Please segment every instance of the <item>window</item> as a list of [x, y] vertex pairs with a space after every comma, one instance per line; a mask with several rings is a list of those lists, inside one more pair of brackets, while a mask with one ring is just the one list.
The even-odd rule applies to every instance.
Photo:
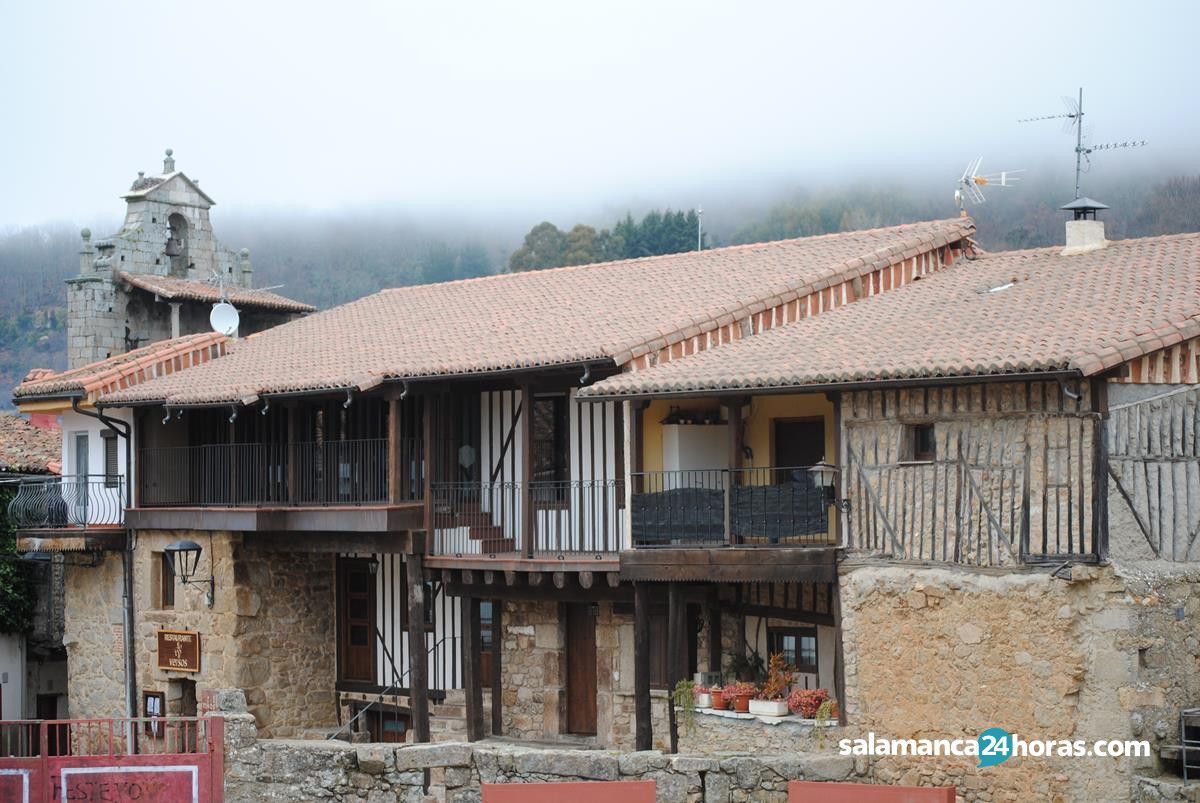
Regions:
[[919, 424], [909, 426], [911, 460], [931, 462], [936, 459], [935, 433], [933, 424]]
[[159, 609], [173, 609], [175, 602], [175, 577], [172, 563], [169, 556], [165, 552], [157, 551], [151, 554], [151, 573], [152, 607]]
[[568, 398], [565, 394], [534, 398], [532, 422], [533, 460], [533, 480], [540, 482], [566, 482], [569, 478], [569, 415]]
[[768, 630], [768, 654], [783, 653], [785, 661], [796, 668], [798, 672], [814, 674], [818, 673], [818, 647], [817, 630], [814, 626], [805, 628], [772, 628]]
[[119, 476], [118, 443], [116, 433], [111, 430], [105, 430], [101, 432], [104, 454], [104, 484], [106, 488], [116, 488], [120, 486]]

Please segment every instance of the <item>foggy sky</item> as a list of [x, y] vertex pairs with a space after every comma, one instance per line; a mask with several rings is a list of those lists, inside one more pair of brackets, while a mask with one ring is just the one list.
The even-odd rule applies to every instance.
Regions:
[[1188, 2], [999, 3], [667, 2], [636, 0], [450, 3], [154, 2], [86, 3], [0, 1], [0, 225], [113, 217], [137, 170], [160, 173], [163, 148], [172, 146], [179, 166], [216, 198], [220, 214], [279, 209], [340, 209], [385, 204], [417, 213], [558, 219], [634, 199], [674, 208], [718, 204], [714, 188], [762, 189], [790, 182], [885, 178], [952, 185], [970, 157], [984, 155], [984, 168], [1070, 169], [1072, 144], [1056, 122], [1017, 125], [1016, 118], [1062, 112], [1061, 96], [1083, 87], [1093, 141], [1148, 138], [1150, 148], [1094, 156], [1094, 172], [1158, 168], [1196, 173], [1200, 164], [1200, 105], [1197, 101], [1199, 4]]

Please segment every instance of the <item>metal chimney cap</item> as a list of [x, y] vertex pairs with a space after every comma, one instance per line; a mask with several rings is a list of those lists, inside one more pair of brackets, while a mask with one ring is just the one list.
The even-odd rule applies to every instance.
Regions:
[[1086, 209], [1093, 210], [1110, 209], [1108, 205], [1102, 203], [1086, 197], [1080, 197], [1067, 204], [1059, 208], [1066, 211], [1073, 211]]

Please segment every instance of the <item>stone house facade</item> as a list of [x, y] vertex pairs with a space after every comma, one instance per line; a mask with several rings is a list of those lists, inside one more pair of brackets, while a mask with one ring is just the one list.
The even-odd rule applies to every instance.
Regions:
[[[1196, 235], [1119, 243], [1084, 253], [975, 254], [966, 229], [939, 223], [914, 242], [911, 229], [866, 233], [870, 254], [850, 235], [392, 291], [271, 330], [213, 363], [101, 395], [101, 409], [131, 409], [141, 476], [126, 524], [139, 535], [133, 556], [139, 622], [138, 685], [154, 689], [184, 680], [151, 665], [156, 630], [180, 628], [221, 649], [189, 677], [199, 698], [218, 688], [243, 688], [258, 731], [271, 736], [362, 734], [378, 742], [504, 736], [614, 749], [831, 749], [832, 742], [873, 732], [892, 738], [972, 738], [993, 725], [1030, 739], [1147, 739], [1153, 755], [1121, 760], [1022, 760], [1019, 773], [956, 759], [867, 758], [852, 773], [884, 783], [955, 785], [971, 801], [1041, 798], [1066, 785], [1072, 798], [1108, 799], [1170, 769], [1170, 738], [1181, 708], [1194, 704], [1197, 643], [1185, 633], [1196, 606], [1191, 507], [1175, 489], [1189, 488], [1195, 467], [1194, 375], [1171, 367], [1200, 331], [1200, 312], [1178, 288], [1197, 281]], [[665, 703], [669, 687], [694, 674], [750, 675], [774, 651], [796, 664], [795, 683], [828, 689], [840, 711], [828, 730], [804, 722], [768, 723], [697, 714], [698, 736]], [[202, 546], [199, 581], [212, 569], [217, 603], [208, 611], [191, 587], [175, 585], [177, 608], [154, 609], [156, 554], [181, 538]], [[285, 358], [303, 343], [337, 343], [348, 327], [413, 334], [360, 349], [311, 350], [303, 367]], [[1147, 295], [1171, 300], [1161, 311], [1130, 302]], [[664, 319], [680, 304], [693, 310], [685, 326]], [[651, 278], [662, 298], [630, 297]], [[571, 307], [589, 297], [592, 316]]]

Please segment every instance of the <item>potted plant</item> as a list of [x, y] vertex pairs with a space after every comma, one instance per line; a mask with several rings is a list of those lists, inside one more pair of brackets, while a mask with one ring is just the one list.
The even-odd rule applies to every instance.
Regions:
[[762, 677], [764, 673], [763, 660], [757, 651], [753, 651], [748, 655], [740, 654], [734, 655], [730, 662], [729, 671], [740, 680], [749, 682]]
[[710, 704], [712, 709], [717, 710], [723, 710], [727, 707], [727, 703], [724, 697], [724, 689], [719, 685], [715, 685], [710, 688]]
[[790, 669], [781, 652], [770, 655], [766, 679], [759, 691], [749, 703], [749, 712], [755, 714], [773, 716], [786, 716], [789, 712], [787, 701], [790, 678]]
[[695, 696], [695, 704], [697, 708], [706, 709], [713, 707], [713, 702], [710, 687], [698, 684], [693, 687], [693, 692]]
[[828, 691], [822, 688], [816, 689], [804, 689], [796, 688], [790, 693], [787, 700], [789, 709], [800, 716], [809, 719], [814, 718], [823, 703], [829, 699]]
[[758, 691], [754, 683], [743, 681], [739, 681], [726, 687], [726, 696], [732, 694], [734, 701], [734, 711], [741, 713], [748, 713], [750, 700]]

